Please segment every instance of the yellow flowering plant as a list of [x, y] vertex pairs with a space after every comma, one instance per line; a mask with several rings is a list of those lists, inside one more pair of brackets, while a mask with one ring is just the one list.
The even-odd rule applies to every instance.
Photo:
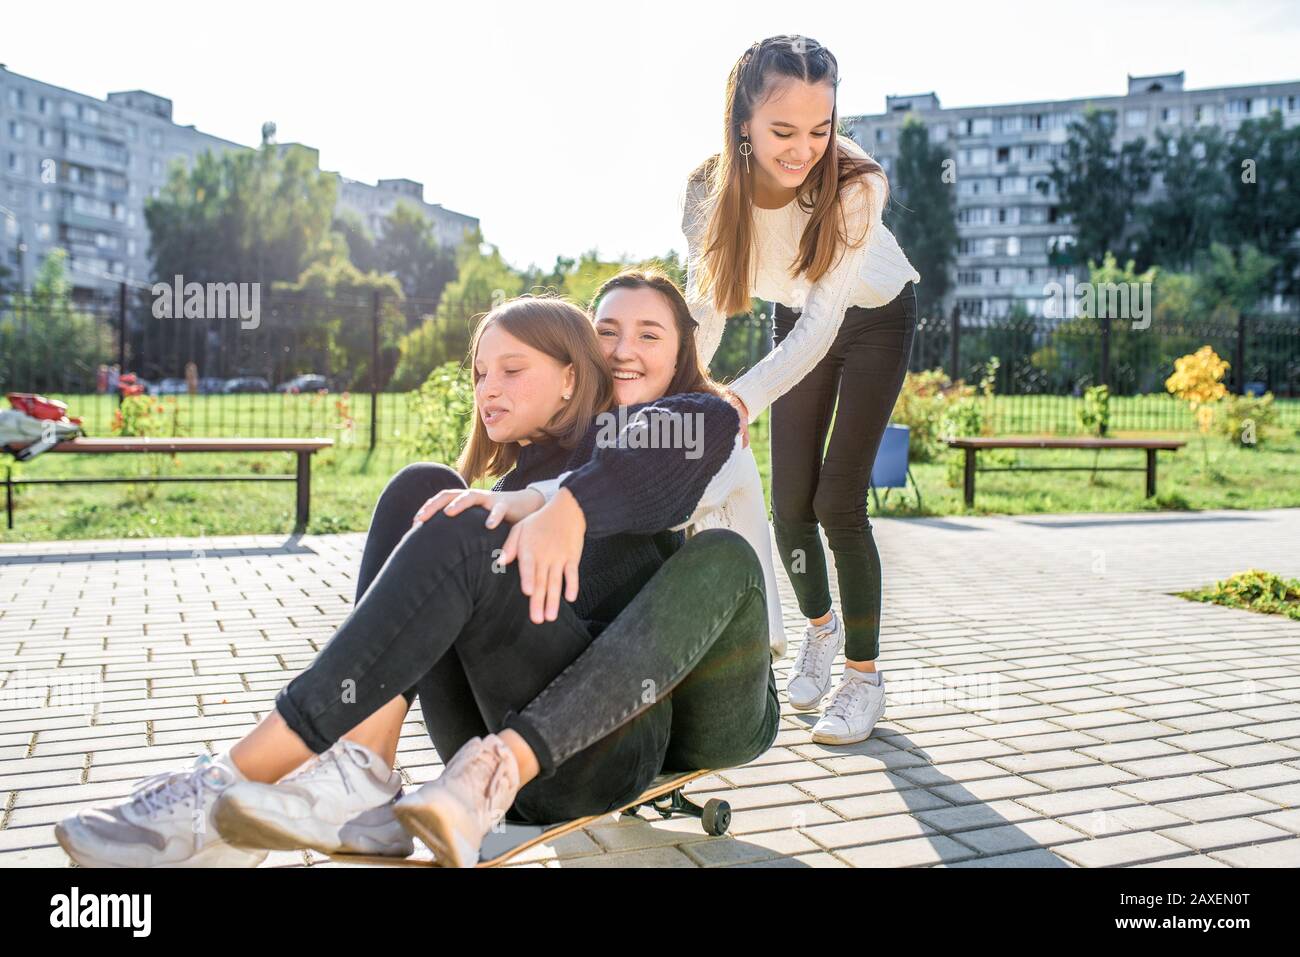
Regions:
[[1182, 356], [1175, 361], [1175, 371], [1165, 382], [1166, 389], [1177, 398], [1187, 402], [1197, 422], [1199, 430], [1202, 434], [1203, 465], [1208, 467], [1208, 450], [1206, 436], [1211, 429], [1215, 416], [1214, 405], [1227, 395], [1227, 389], [1221, 380], [1231, 364], [1218, 356], [1210, 345], [1205, 345], [1192, 354]]

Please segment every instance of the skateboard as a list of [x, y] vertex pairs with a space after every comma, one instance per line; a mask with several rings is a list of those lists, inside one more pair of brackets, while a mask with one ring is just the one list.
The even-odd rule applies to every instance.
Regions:
[[[483, 868], [499, 866], [536, 845], [547, 842], [616, 814], [635, 817], [642, 806], [653, 808], [663, 820], [676, 815], [698, 817], [705, 833], [716, 836], [725, 834], [730, 826], [731, 810], [728, 801], [712, 798], [699, 807], [681, 792], [685, 785], [713, 772], [709, 769], [669, 774], [661, 774], [634, 801], [614, 810], [550, 825], [532, 825], [506, 822], [500, 829], [489, 832], [484, 838], [477, 867]], [[337, 853], [329, 855], [334, 862], [372, 865], [429, 867], [438, 866], [434, 860], [413, 858], [397, 859], [385, 856]]]

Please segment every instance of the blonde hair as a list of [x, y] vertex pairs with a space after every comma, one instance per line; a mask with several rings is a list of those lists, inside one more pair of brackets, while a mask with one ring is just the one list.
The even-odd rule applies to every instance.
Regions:
[[[594, 329], [587, 315], [579, 306], [555, 295], [523, 295], [506, 301], [486, 314], [475, 330], [470, 349], [471, 373], [476, 363], [479, 344], [485, 331], [497, 325], [515, 338], [561, 363], [574, 365], [574, 386], [571, 396], [541, 430], [564, 448], [575, 448], [598, 413], [610, 410], [614, 404], [613, 378], [603, 358]], [[500, 443], [491, 439], [482, 420], [476, 397], [470, 434], [455, 467], [469, 486], [484, 475], [497, 477], [514, 468], [521, 447], [515, 442]]]
[[[734, 64], [727, 82], [724, 113], [723, 150], [702, 162], [690, 175], [690, 188], [704, 187], [708, 220], [697, 265], [701, 295], [710, 297], [716, 310], [728, 315], [750, 311], [755, 265], [751, 260], [751, 244], [754, 233], [752, 174], [746, 174], [740, 161], [741, 125], [750, 122], [755, 108], [766, 100], [780, 83], [792, 79], [812, 84], [825, 82], [838, 87], [838, 64], [831, 52], [808, 37], [781, 35], [755, 42]], [[813, 284], [832, 268], [850, 242], [842, 195], [846, 187], [860, 180], [865, 188], [881, 191], [879, 206], [883, 208], [889, 185], [882, 167], [874, 159], [839, 141], [836, 129], [839, 114], [834, 106], [826, 150], [798, 190], [795, 200], [809, 215], [790, 274], [802, 274]], [[865, 233], [854, 247], [867, 239]]]

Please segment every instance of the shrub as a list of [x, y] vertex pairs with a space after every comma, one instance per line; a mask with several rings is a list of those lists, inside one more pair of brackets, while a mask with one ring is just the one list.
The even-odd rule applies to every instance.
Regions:
[[460, 362], [449, 361], [435, 368], [418, 390], [413, 403], [413, 410], [416, 424], [412, 434], [407, 441], [407, 448], [423, 460], [451, 464], [457, 459], [469, 435], [473, 412], [473, 390], [468, 370]]
[[[945, 410], [941, 424], [941, 435], [945, 438], [979, 436], [983, 430], [984, 417], [979, 400], [971, 394], [958, 399]], [[965, 452], [956, 450], [948, 455], [946, 463], [946, 482], [951, 487], [957, 487], [963, 483]], [[992, 451], [983, 451], [980, 457], [987, 463], [988, 457], [999, 453]]]
[[440, 323], [432, 316], [425, 316], [419, 325], [401, 337], [398, 343], [399, 357], [391, 384], [392, 388], [398, 391], [406, 391], [414, 389], [442, 363], [449, 361], [444, 322]]
[[350, 446], [355, 443], [356, 433], [356, 421], [351, 410], [351, 392], [343, 391], [334, 401], [336, 421], [335, 427], [339, 432], [341, 445]]
[[1229, 395], [1216, 411], [1216, 424], [1219, 432], [1241, 447], [1254, 448], [1264, 439], [1264, 427], [1276, 423], [1278, 411], [1274, 405], [1274, 395], [1270, 392], [1260, 396]]
[[[131, 376], [129, 381], [122, 387], [123, 397], [119, 407], [115, 410], [110, 430], [114, 435], [124, 437], [178, 436], [181, 432], [176, 399], [160, 401], [144, 393]], [[146, 455], [134, 464], [136, 475], [156, 477], [161, 476], [163, 462], [169, 457], [165, 455]], [[127, 497], [138, 505], [153, 498], [157, 491], [156, 486], [148, 484], [138, 485], [132, 483], [128, 485]], [[173, 465], [179, 461], [177, 455], [170, 455]]]
[[1089, 388], [1085, 391], [1082, 404], [1078, 410], [1078, 419], [1081, 427], [1086, 434], [1097, 437], [1104, 436], [1109, 425], [1109, 388], [1105, 385], [1098, 385]]
[[963, 396], [948, 406], [942, 417], [940, 431], [942, 438], [957, 437], [970, 437], [982, 434], [984, 427], [984, 411], [978, 399], [971, 396]]
[[915, 462], [929, 462], [937, 458], [945, 448], [943, 440], [943, 420], [948, 408], [959, 400], [974, 394], [974, 389], [960, 381], [953, 383], [941, 369], [935, 369], [907, 374], [890, 421], [909, 427], [910, 459]]
[[1300, 620], [1300, 580], [1289, 579], [1258, 569], [1250, 569], [1199, 591], [1177, 593], [1182, 597], [1203, 602], [1209, 602], [1262, 613], [1277, 614]]
[[125, 394], [119, 407], [115, 410], [110, 430], [114, 435], [124, 437], [141, 437], [175, 435], [180, 432], [176, 400], [159, 401], [148, 395], [138, 391], [128, 393], [123, 389]]
[[[976, 398], [973, 389], [953, 401], [945, 410], [941, 420], [940, 433], [943, 438], [976, 436], [992, 433], [992, 422], [994, 410], [996, 376], [1001, 361], [994, 355], [986, 363], [979, 385], [980, 397]], [[957, 487], [963, 483], [965, 452], [955, 451], [948, 456], [946, 463], [946, 482], [951, 487]], [[1015, 456], [1011, 450], [985, 450], [980, 453], [981, 462], [987, 467], [1009, 467], [1014, 464]]]

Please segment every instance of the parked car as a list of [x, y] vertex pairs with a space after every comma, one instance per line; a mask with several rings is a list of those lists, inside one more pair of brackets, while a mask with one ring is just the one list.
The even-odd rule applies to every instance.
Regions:
[[157, 386], [150, 389], [151, 394], [167, 395], [170, 394], [184, 394], [188, 392], [188, 386], [186, 380], [181, 378], [165, 378], [158, 383]]
[[270, 391], [269, 382], [263, 377], [237, 377], [227, 381], [223, 390], [224, 394], [243, 393], [265, 393]]
[[276, 387], [276, 391], [285, 393], [294, 394], [324, 390], [328, 391], [328, 382], [324, 376], [316, 374], [303, 374], [286, 381]]
[[198, 388], [200, 393], [205, 394], [218, 394], [223, 392], [227, 380], [219, 377], [201, 377], [198, 381]]

